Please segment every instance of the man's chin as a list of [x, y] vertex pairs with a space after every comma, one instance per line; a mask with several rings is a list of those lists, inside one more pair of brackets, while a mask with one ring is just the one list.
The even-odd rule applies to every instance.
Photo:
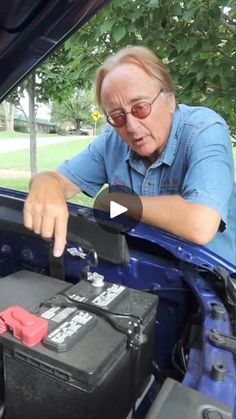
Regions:
[[139, 156], [151, 164], [153, 164], [157, 159], [159, 154], [156, 150], [151, 152], [150, 149], [148, 150], [143, 147], [144, 148], [140, 149], [142, 148], [134, 150]]
[[144, 157], [148, 158], [152, 156], [152, 154], [156, 151], [149, 149], [151, 148], [147, 145], [149, 144], [141, 144], [143, 145], [136, 146], [134, 149], [135, 152], [141, 156]]

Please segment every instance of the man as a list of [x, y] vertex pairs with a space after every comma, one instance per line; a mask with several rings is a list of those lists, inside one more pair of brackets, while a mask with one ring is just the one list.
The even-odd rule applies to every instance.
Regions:
[[[98, 70], [96, 80], [97, 99], [107, 118], [109, 124], [101, 135], [81, 154], [62, 164], [57, 171], [38, 174], [32, 179], [30, 192], [25, 204], [24, 214], [25, 226], [46, 238], [54, 237], [54, 256], [61, 255], [65, 245], [68, 213], [66, 199], [70, 198], [82, 190], [94, 197], [104, 184], [122, 184], [139, 194], [143, 208], [141, 221], [163, 229], [198, 244], [204, 244], [231, 262], [236, 263], [236, 194], [235, 190], [232, 151], [228, 128], [224, 120], [212, 110], [202, 107], [191, 107], [184, 105], [177, 105], [173, 83], [165, 66], [148, 48], [138, 46], [123, 49], [113, 56], [109, 57]], [[131, 215], [135, 216], [135, 209], [131, 210]]]

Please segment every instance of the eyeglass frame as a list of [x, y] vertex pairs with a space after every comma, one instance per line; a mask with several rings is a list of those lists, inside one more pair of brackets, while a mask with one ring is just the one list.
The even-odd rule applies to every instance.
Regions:
[[[142, 101], [138, 102], [133, 105], [132, 104], [131, 110], [127, 112], [121, 111], [120, 112], [118, 111], [111, 112], [110, 114], [106, 115], [107, 122], [112, 126], [116, 128], [120, 128], [124, 126], [126, 124], [127, 120], [126, 114], [130, 114], [137, 119], [145, 119], [151, 114], [152, 110], [152, 106], [159, 96], [163, 91], [163, 88], [161, 88], [157, 95], [154, 98], [151, 102], [146, 101]], [[148, 114], [144, 117], [139, 117], [132, 114], [132, 109], [137, 105], [142, 104], [140, 103], [145, 103], [145, 104], [150, 106], [150, 110]], [[108, 119], [111, 118], [113, 113], [118, 113], [124, 116], [124, 124], [120, 125], [115, 125]]]

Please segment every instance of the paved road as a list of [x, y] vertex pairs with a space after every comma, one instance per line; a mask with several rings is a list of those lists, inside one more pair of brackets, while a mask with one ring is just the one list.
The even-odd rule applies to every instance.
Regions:
[[[8, 152], [15, 151], [23, 149], [29, 149], [30, 147], [30, 142], [29, 138], [15, 138], [13, 139], [0, 139], [0, 153], [6, 153]], [[66, 141], [77, 141], [80, 139], [86, 139], [86, 136], [60, 136], [56, 137], [38, 137], [37, 140], [37, 147], [45, 146], [51, 144], [62, 143]]]

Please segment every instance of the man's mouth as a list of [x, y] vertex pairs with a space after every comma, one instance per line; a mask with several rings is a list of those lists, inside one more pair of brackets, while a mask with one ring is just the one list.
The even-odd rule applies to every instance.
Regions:
[[137, 139], [135, 139], [135, 145], [139, 145], [139, 146], [143, 144], [145, 141], [145, 137], [141, 137]]

